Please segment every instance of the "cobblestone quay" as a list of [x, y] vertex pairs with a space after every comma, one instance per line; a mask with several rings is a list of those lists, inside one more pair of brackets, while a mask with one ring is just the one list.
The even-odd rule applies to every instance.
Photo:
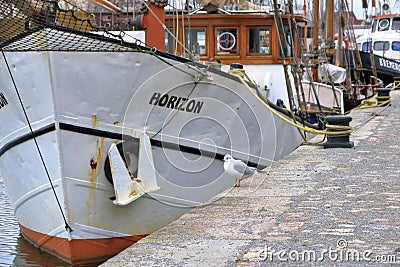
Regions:
[[354, 143], [354, 148], [335, 148], [325, 149], [321, 146], [302, 146], [292, 153], [252, 179], [242, 180], [241, 187], [232, 189], [219, 199], [186, 214], [176, 221], [144, 239], [103, 264], [105, 266], [267, 266], [275, 265], [306, 266], [364, 266], [369, 265], [378, 266], [384, 263], [400, 266], [400, 91], [391, 91], [392, 105], [386, 107], [357, 110], [350, 114], [355, 131], [350, 138]]

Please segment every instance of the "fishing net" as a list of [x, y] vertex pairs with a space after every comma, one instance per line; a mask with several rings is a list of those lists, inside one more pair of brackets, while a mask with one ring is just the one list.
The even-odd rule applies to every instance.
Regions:
[[138, 40], [131, 42], [124, 41], [125, 32], [112, 33], [103, 28], [96, 26], [95, 20], [93, 15], [86, 12], [82, 9], [65, 1], [39, 0], [0, 0], [0, 49], [4, 51], [131, 51], [136, 49], [142, 43]]

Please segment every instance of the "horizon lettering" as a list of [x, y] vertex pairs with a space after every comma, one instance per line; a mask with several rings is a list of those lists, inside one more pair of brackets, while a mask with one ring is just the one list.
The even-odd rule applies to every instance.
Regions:
[[152, 96], [149, 101], [149, 104], [157, 106], [171, 109], [175, 109], [192, 113], [199, 113], [201, 110], [203, 106], [204, 102], [193, 99], [166, 94], [163, 95], [159, 93], [155, 92]]

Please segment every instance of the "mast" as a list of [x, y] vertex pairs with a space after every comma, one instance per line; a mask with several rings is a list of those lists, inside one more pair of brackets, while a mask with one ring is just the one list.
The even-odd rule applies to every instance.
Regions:
[[372, 15], [373, 17], [377, 15], [376, 12], [376, 1], [374, 0], [372, 0], [371, 4], [372, 6]]
[[336, 54], [335, 65], [337, 66], [341, 66], [342, 62], [341, 63], [341, 58], [343, 47], [342, 48], [343, 38], [343, 30], [344, 24], [342, 12], [344, 12], [343, 4], [343, 0], [339, 0], [339, 25], [338, 37], [337, 42], [338, 40], [338, 45], [336, 49]]
[[317, 82], [318, 80], [318, 64], [319, 66], [318, 51], [319, 31], [319, 0], [314, 0], [313, 3], [313, 52], [314, 56], [313, 60], [312, 69], [313, 77], [313, 81]]
[[365, 15], [365, 20], [369, 19], [368, 18], [368, 4], [367, 0], [362, 0], [362, 7], [364, 11]]
[[335, 44], [333, 40], [334, 28], [335, 27], [334, 24], [335, 19], [334, 16], [334, 0], [326, 0], [326, 35], [325, 37], [328, 44], [329, 48], [334, 48], [335, 46]]

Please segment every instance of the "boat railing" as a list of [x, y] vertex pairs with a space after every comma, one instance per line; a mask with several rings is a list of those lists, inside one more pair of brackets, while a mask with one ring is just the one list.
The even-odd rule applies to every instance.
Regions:
[[[315, 82], [303, 81], [302, 84], [305, 97], [305, 102], [311, 104], [317, 105], [319, 100], [319, 105], [329, 108], [340, 108], [341, 114], [344, 114], [344, 105], [343, 94], [342, 90], [327, 84]], [[315, 90], [315, 94], [313, 88], [313, 86]]]

